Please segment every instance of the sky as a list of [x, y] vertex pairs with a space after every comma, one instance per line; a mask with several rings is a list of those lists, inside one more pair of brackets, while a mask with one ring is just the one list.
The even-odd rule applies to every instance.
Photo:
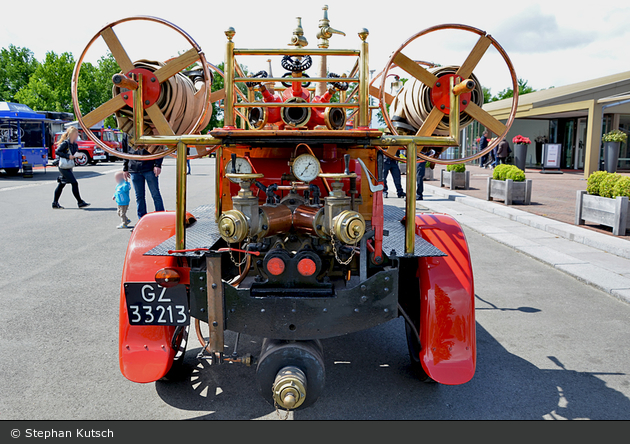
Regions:
[[[2, 0], [0, 4], [0, 48], [10, 44], [31, 49], [40, 61], [48, 51], [73, 53], [77, 59], [94, 35], [106, 24], [128, 16], [147, 15], [163, 18], [184, 29], [203, 49], [210, 64], [223, 62], [226, 40], [224, 32], [231, 25], [236, 31], [234, 41], [237, 48], [286, 48], [299, 15], [310, 47], [317, 47], [316, 35], [324, 4], [328, 4], [331, 26], [346, 33], [346, 37], [335, 35], [331, 40], [331, 48], [358, 48], [360, 43], [357, 32], [364, 27], [370, 31], [370, 68], [378, 73], [384, 68], [391, 53], [412, 36], [428, 27], [446, 23], [461, 23], [482, 29], [494, 37], [507, 52], [518, 76], [537, 89], [564, 85], [630, 70], [630, 2], [613, 0], [597, 2], [581, 0], [565, 1], [560, 0], [505, 2], [486, 0], [465, 1], [455, 0], [432, 2], [403, 0], [354, 2], [334, 0], [286, 2], [234, 1], [213, 1], [179, 2], [156, 0], [149, 2], [123, 2], [121, 7], [106, 7], [110, 2], [86, 0], [57, 2], [33, 0], [26, 3]], [[134, 22], [119, 25], [114, 28], [132, 59], [166, 60], [190, 48], [187, 42], [173, 31], [160, 25]], [[477, 39], [472, 33], [461, 31], [438, 31], [413, 41], [402, 51], [411, 58], [446, 65], [458, 65], [464, 60]], [[494, 94], [510, 86], [509, 70], [496, 50], [490, 48], [475, 71], [480, 82]], [[340, 57], [329, 61], [329, 70], [340, 74], [350, 69], [354, 61]], [[106, 46], [98, 39], [86, 54], [86, 60], [93, 62], [106, 53]], [[267, 57], [253, 57], [241, 60], [252, 72], [267, 68]], [[278, 59], [273, 62], [274, 75], [283, 75]]]

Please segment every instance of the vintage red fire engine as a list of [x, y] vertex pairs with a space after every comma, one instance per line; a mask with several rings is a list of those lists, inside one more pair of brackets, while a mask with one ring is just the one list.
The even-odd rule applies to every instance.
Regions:
[[[143, 157], [115, 152], [89, 131], [91, 126], [114, 112], [131, 145], [149, 147], [149, 159], [177, 155], [177, 210], [148, 214], [137, 223], [128, 245], [121, 284], [119, 346], [120, 369], [127, 379], [141, 384], [176, 377], [184, 357], [189, 329], [195, 328], [202, 349], [198, 357], [217, 365], [230, 362], [254, 367], [261, 396], [284, 411], [312, 406], [324, 389], [325, 372], [321, 340], [364, 330], [403, 316], [411, 362], [421, 380], [453, 385], [467, 383], [475, 373], [476, 353], [473, 276], [467, 243], [460, 225], [448, 215], [415, 210], [416, 164], [407, 162], [405, 206], [383, 205], [383, 160], [404, 148], [407, 158], [446, 164], [470, 161], [490, 151], [509, 130], [518, 103], [516, 99], [505, 125], [482, 110], [483, 94], [473, 71], [488, 48], [494, 45], [509, 67], [514, 91], [518, 91], [513, 65], [499, 44], [482, 30], [463, 25], [441, 25], [418, 32], [393, 53], [383, 71], [370, 81], [367, 29], [358, 32], [357, 49], [329, 49], [329, 39], [340, 32], [330, 27], [326, 7], [319, 23], [318, 48], [308, 48], [300, 18], [288, 46], [277, 49], [236, 49], [234, 28], [228, 28], [224, 71], [209, 63], [200, 47], [186, 32], [164, 20], [151, 17], [129, 17], [103, 27], [80, 56], [73, 77], [73, 99], [79, 122], [93, 142], [116, 157]], [[164, 63], [130, 60], [113, 28], [121, 24], [134, 25], [146, 21], [162, 25], [184, 37], [193, 48]], [[84, 117], [77, 104], [77, 85], [82, 62], [91, 45], [102, 37], [123, 71], [114, 77], [113, 98]], [[462, 65], [427, 68], [404, 53], [410, 43], [427, 34], [449, 29], [477, 35], [476, 44]], [[213, 203], [186, 211], [186, 164], [188, 147], [197, 148], [191, 159], [217, 153]], [[475, 120], [500, 137], [485, 150], [472, 156], [446, 160], [443, 150], [459, 146], [460, 129]], [[257, 355], [225, 351], [224, 331], [261, 338], [263, 346]], [[237, 60], [242, 56], [259, 56], [263, 68], [274, 57], [288, 73], [275, 78], [269, 70], [246, 76]], [[376, 96], [388, 127], [387, 133], [370, 128], [370, 95]], [[200, 135], [210, 120], [213, 102], [223, 102], [224, 126]], [[354, 68], [341, 77], [328, 71], [340, 57], [355, 58]], [[411, 79], [393, 96], [385, 90], [395, 71]], [[225, 87], [213, 92], [211, 82], [221, 76]], [[314, 59], [320, 63], [318, 74], [306, 75]]]

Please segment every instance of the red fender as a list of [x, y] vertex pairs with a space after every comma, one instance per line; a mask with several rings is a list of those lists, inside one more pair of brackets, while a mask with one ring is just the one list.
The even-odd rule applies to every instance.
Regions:
[[420, 359], [423, 368], [429, 377], [442, 384], [453, 385], [466, 383], [473, 377], [476, 365], [476, 334], [473, 273], [466, 238], [458, 222], [450, 216], [442, 214], [420, 214], [415, 217], [416, 233], [445, 253], [446, 257], [428, 257], [419, 259], [420, 295], [420, 342], [421, 346]]
[[[178, 266], [178, 258], [165, 256], [143, 256], [146, 252], [174, 235], [176, 222], [175, 212], [156, 212], [144, 216], [135, 226], [128, 245], [122, 274], [119, 325], [119, 361], [122, 374], [128, 379], [134, 382], [145, 383], [156, 381], [163, 377], [171, 368], [176, 352], [171, 345], [176, 326], [130, 326], [128, 319], [124, 283], [135, 282], [155, 282], [155, 272], [164, 267], [176, 267], [182, 277], [180, 284], [189, 284], [189, 269]], [[187, 215], [189, 220], [193, 215]]]

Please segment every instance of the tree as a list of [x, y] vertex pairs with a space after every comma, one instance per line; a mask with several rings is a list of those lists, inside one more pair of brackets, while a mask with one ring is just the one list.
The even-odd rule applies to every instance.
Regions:
[[[121, 71], [119, 66], [109, 51], [106, 55], [100, 58], [96, 67], [89, 63], [84, 63], [81, 70], [78, 88], [79, 103], [81, 108], [82, 114], [84, 115], [112, 98], [112, 77]], [[106, 118], [104, 123], [105, 127], [109, 126], [114, 127], [118, 126], [113, 115]]]
[[[518, 81], [519, 95], [526, 94], [537, 91], [533, 87], [529, 86], [527, 80], [519, 78]], [[508, 88], [501, 91], [495, 96], [491, 100], [492, 102], [509, 98], [513, 97], [513, 88]], [[485, 98], [485, 92], [484, 94], [484, 100]]]
[[483, 86], [482, 85], [483, 97], [483, 104], [488, 103], [492, 101], [492, 96], [491, 91], [490, 89]]
[[52, 51], [46, 54], [44, 62], [39, 64], [29, 79], [28, 84], [19, 90], [15, 96], [15, 100], [27, 105], [35, 110], [41, 110], [63, 112], [72, 112], [72, 106], [70, 85], [74, 66], [74, 58], [71, 53], [65, 52], [59, 55]]
[[26, 48], [17, 47], [13, 45], [9, 45], [9, 47], [0, 49], [0, 101], [16, 102], [15, 96], [19, 90], [27, 85], [30, 77], [35, 71], [39, 64], [35, 58], [33, 52]]

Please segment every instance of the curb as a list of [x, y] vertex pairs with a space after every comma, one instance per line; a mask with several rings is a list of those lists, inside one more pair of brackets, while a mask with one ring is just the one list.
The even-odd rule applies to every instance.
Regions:
[[[461, 224], [493, 240], [552, 267], [584, 283], [592, 286], [614, 297], [622, 302], [630, 304], [630, 279], [606, 269], [559, 252], [554, 251], [544, 246], [534, 246], [526, 238], [517, 243], [512, 235], [501, 229], [494, 231], [484, 230], [462, 218]], [[497, 205], [480, 199], [430, 185], [425, 184], [425, 191], [474, 208], [479, 209], [557, 236], [614, 254], [623, 258], [630, 259], [630, 243], [622, 239], [612, 239], [614, 242], [605, 242], [611, 239], [598, 239], [608, 236], [561, 222], [551, 220], [545, 217], [531, 214], [521, 210]], [[608, 251], [612, 243], [613, 251]], [[626, 245], [618, 245], [621, 241]]]

